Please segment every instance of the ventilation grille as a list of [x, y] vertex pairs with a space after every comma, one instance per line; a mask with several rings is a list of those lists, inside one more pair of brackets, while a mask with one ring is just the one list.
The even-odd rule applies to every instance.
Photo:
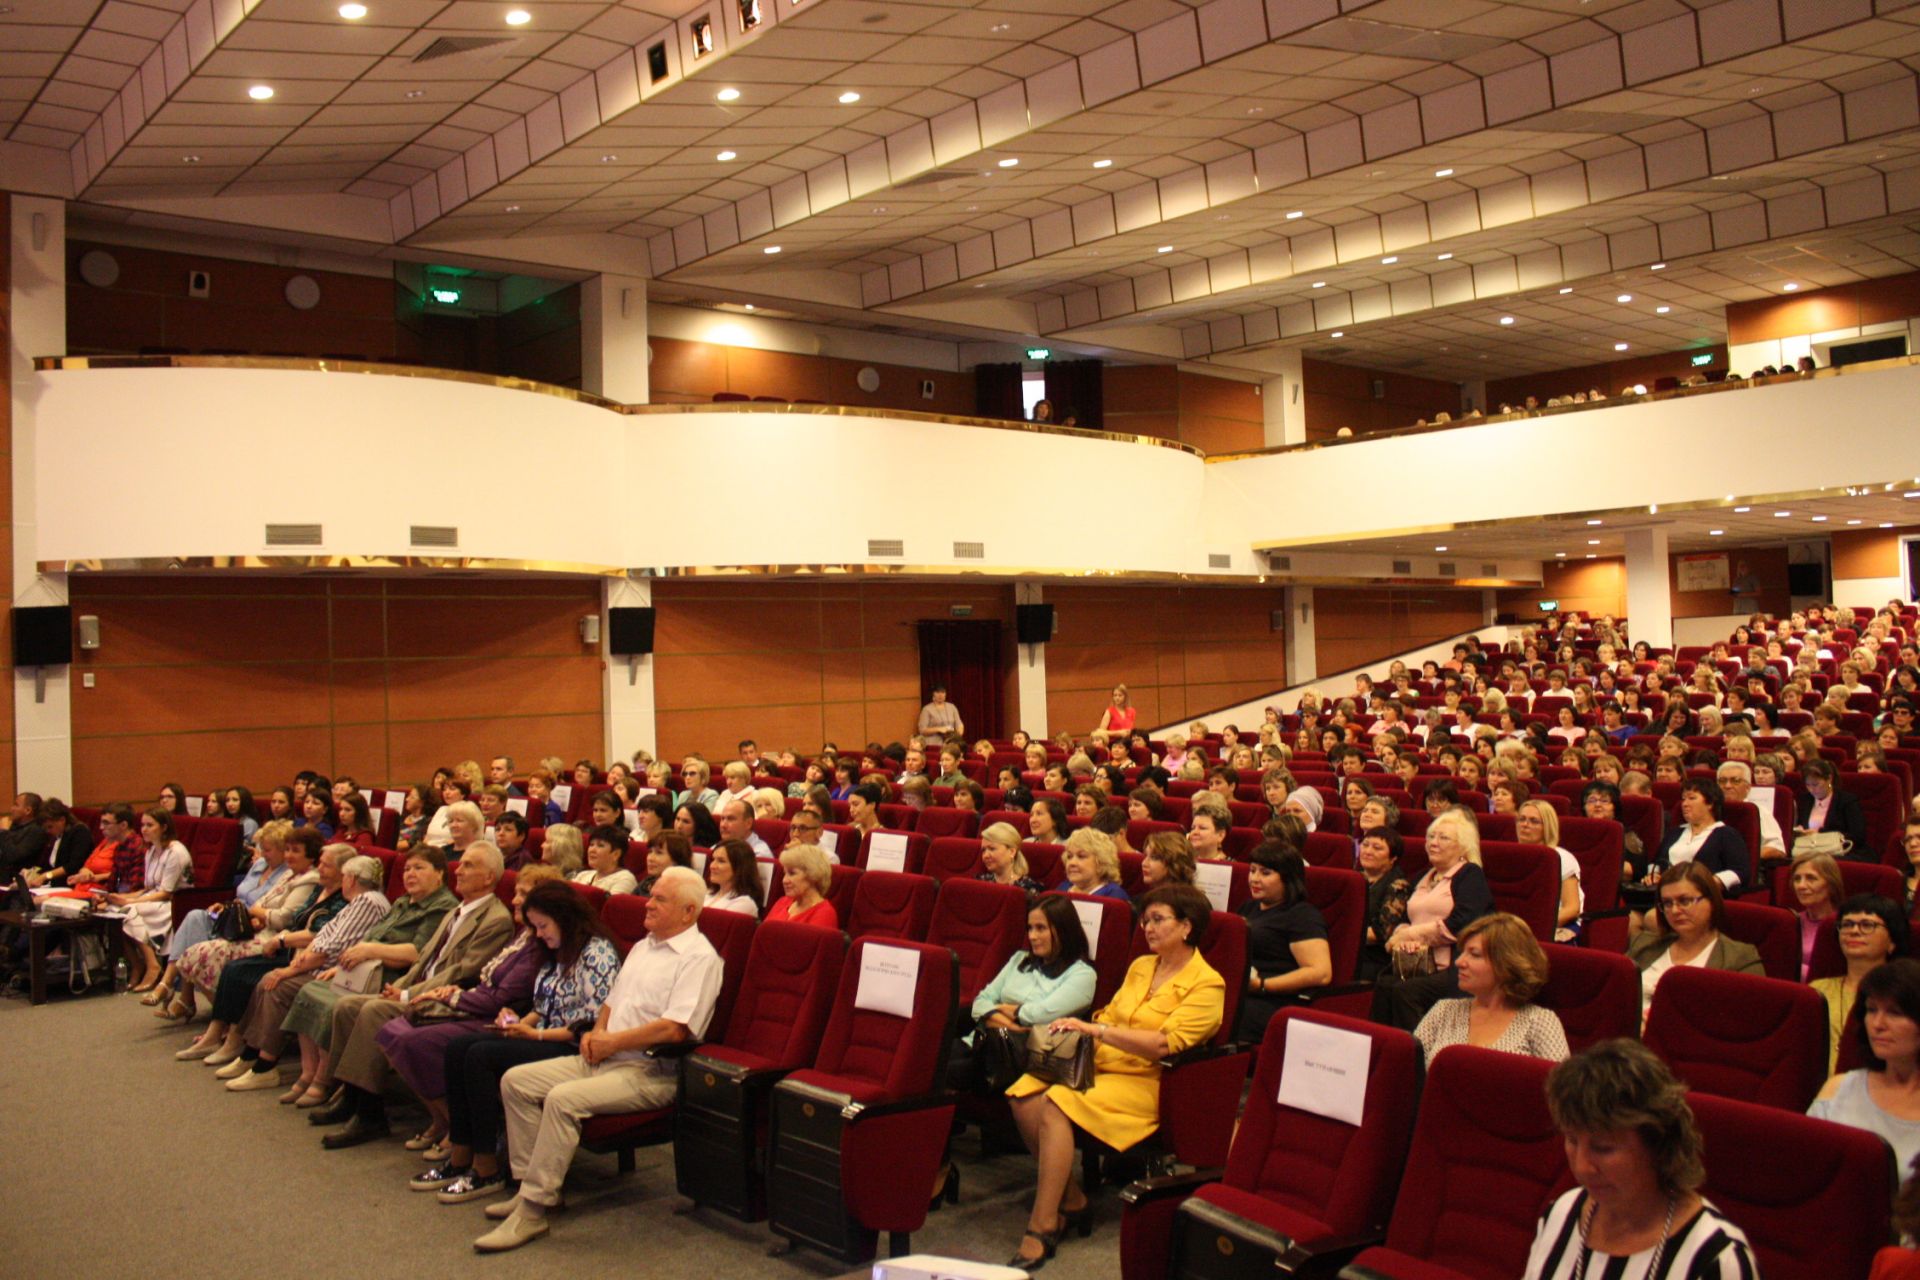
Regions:
[[1291, 570], [1291, 556], [1279, 555], [1273, 555], [1268, 558], [1271, 569], [1284, 572]]
[[985, 559], [984, 543], [975, 541], [955, 541], [953, 545], [953, 556], [957, 559]]
[[467, 36], [443, 36], [434, 41], [411, 59], [414, 64], [424, 63], [478, 51], [514, 42], [517, 37]]
[[1231, 565], [1231, 555], [1224, 553], [1210, 553], [1208, 557], [1209, 567], [1213, 569], [1229, 569]]
[[934, 169], [901, 182], [892, 184], [895, 189], [905, 189], [929, 185], [971, 180], [977, 181], [979, 175], [977, 171], [969, 169]]
[[419, 547], [458, 548], [458, 531], [456, 527], [448, 526], [410, 526], [410, 544]]
[[1438, 565], [1438, 570], [1441, 576], [1457, 576], [1457, 566], [1456, 562], [1440, 562]]
[[1482, 564], [1482, 576], [1489, 577], [1498, 577], [1498, 569], [1497, 564], [1489, 563]]
[[904, 544], [902, 540], [870, 539], [867, 544], [869, 557], [900, 557], [904, 555]]
[[321, 524], [266, 524], [265, 529], [265, 546], [308, 547], [321, 546], [323, 539]]
[[1391, 561], [1391, 569], [1393, 573], [1403, 575], [1411, 575], [1411, 563], [1407, 560], [1396, 560]]

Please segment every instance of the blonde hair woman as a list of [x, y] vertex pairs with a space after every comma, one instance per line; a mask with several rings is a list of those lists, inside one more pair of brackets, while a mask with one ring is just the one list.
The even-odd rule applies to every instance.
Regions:
[[543, 839], [541, 863], [554, 868], [569, 879], [585, 867], [585, 855], [583, 838], [579, 829], [570, 825], [559, 825], [546, 827]]
[[1030, 893], [1043, 892], [1044, 886], [1031, 877], [1028, 863], [1020, 847], [1021, 839], [1018, 829], [1009, 823], [999, 822], [989, 825], [980, 833], [982, 870], [975, 879], [1022, 888]]
[[832, 873], [824, 853], [818, 846], [794, 844], [782, 851], [778, 860], [783, 871], [781, 882], [782, 896], [766, 909], [764, 920], [808, 924], [828, 928], [839, 928], [837, 912], [825, 896], [831, 887]]
[[1090, 828], [1082, 828], [1071, 835], [1063, 848], [1062, 867], [1065, 878], [1056, 890], [1129, 901], [1129, 896], [1120, 884], [1121, 869], [1116, 848], [1110, 837]]
[[1515, 817], [1516, 840], [1520, 843], [1545, 845], [1553, 849], [1558, 858], [1561, 880], [1555, 932], [1555, 941], [1571, 941], [1577, 936], [1579, 919], [1584, 909], [1584, 893], [1579, 862], [1570, 852], [1558, 844], [1559, 834], [1558, 816], [1554, 809], [1544, 801], [1533, 799], [1519, 805]]
[[1477, 825], [1468, 810], [1455, 806], [1434, 817], [1427, 831], [1426, 848], [1430, 869], [1411, 889], [1406, 919], [1387, 938], [1387, 949], [1395, 970], [1383, 975], [1376, 987], [1371, 1014], [1373, 1021], [1411, 1032], [1436, 1001], [1460, 994], [1453, 962], [1454, 943], [1469, 924], [1494, 910], [1492, 891], [1480, 863], [1480, 839]]

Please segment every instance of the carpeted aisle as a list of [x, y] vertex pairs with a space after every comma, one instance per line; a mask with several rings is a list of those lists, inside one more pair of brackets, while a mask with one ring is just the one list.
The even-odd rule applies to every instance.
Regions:
[[[425, 1113], [395, 1107], [395, 1139], [340, 1152], [322, 1151], [318, 1131], [268, 1091], [229, 1095], [206, 1067], [170, 1057], [190, 1035], [157, 1019], [132, 996], [53, 997], [37, 1009], [22, 999], [0, 999], [0, 1184], [7, 1192], [0, 1220], [0, 1273], [17, 1280], [84, 1274], [92, 1280], [245, 1280], [343, 1267], [354, 1277], [420, 1279], [450, 1272], [507, 1277], [583, 1276], [643, 1265], [651, 1275], [809, 1278], [866, 1274], [804, 1251], [769, 1260], [767, 1229], [708, 1213], [677, 1217], [670, 1148], [642, 1150], [636, 1175], [620, 1177], [613, 1158], [581, 1154], [568, 1181], [569, 1209], [556, 1216], [550, 1237], [509, 1255], [474, 1255], [470, 1241], [488, 1228], [480, 1202], [450, 1207], [406, 1189], [406, 1179], [426, 1166], [400, 1144]], [[1016, 1248], [1032, 1180], [1031, 1160], [1007, 1156], [981, 1161], [972, 1134], [958, 1140], [964, 1173], [961, 1204], [933, 1215], [913, 1240], [915, 1250], [1001, 1262]], [[1092, 1240], [1067, 1242], [1045, 1275], [1065, 1280], [1118, 1274], [1118, 1206], [1108, 1192]]]

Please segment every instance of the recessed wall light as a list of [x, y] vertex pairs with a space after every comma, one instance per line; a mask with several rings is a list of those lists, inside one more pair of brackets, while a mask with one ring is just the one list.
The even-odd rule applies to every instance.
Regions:
[[276, 91], [270, 86], [262, 84], [255, 84], [248, 89], [249, 97], [257, 101], [263, 101], [271, 99]]
[[1499, 323], [1504, 326], [1509, 326], [1515, 323], [1515, 317], [1511, 316], [1504, 316], [1499, 318]]
[[770, 255], [775, 255], [782, 252], [782, 246], [776, 245], [763, 247], [763, 254]]
[[1299, 210], [1290, 211], [1285, 215], [1287, 220], [1294, 220], [1304, 217], [1304, 211]]
[[504, 20], [508, 26], [522, 26], [531, 22], [532, 16], [528, 11], [521, 9], [514, 9], [507, 13]]
[[1435, 178], [1444, 178], [1452, 176], [1455, 171], [1451, 168], [1443, 168], [1435, 171]]
[[1110, 159], [1103, 158], [1092, 163], [1092, 167], [1096, 169], [1103, 169], [1111, 167], [1114, 162]]
[[1019, 166], [1020, 160], [1016, 157], [1009, 157], [999, 160], [997, 163], [998, 167], [1005, 169]]
[[737, 158], [737, 153], [731, 150], [722, 150], [716, 154], [716, 160], [723, 162], [731, 161]]
[[364, 18], [368, 12], [366, 5], [358, 3], [348, 3], [340, 6], [338, 12], [343, 19], [352, 20], [358, 20]]
[[1629, 344], [1624, 342], [1614, 343], [1614, 350], [1617, 352], [1622, 352], [1629, 349]]
[[1381, 259], [1381, 265], [1391, 265], [1397, 263], [1399, 260], [1397, 256], [1388, 256]]
[[844, 105], [850, 105], [856, 103], [861, 100], [861, 94], [856, 91], [849, 90], [840, 94], [837, 100]]
[[723, 102], [730, 102], [740, 99], [741, 91], [736, 88], [728, 87], [717, 91], [715, 95], [716, 99]]
[[1632, 303], [1633, 299], [1632, 295], [1628, 294], [1621, 294], [1616, 297], [1616, 302], [1622, 304]]

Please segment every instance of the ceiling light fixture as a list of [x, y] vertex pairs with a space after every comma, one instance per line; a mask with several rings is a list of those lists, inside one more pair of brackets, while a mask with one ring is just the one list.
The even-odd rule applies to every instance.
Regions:
[[744, 304], [745, 310], [750, 311], [754, 311], [756, 308], [755, 304], [747, 303], [749, 304]]
[[1511, 316], [1504, 316], [1499, 318], [1499, 323], [1504, 326], [1509, 326], [1515, 323], [1515, 317]]
[[1587, 545], [1594, 546], [1600, 545], [1600, 539], [1587, 539]]
[[844, 105], [850, 105], [856, 103], [861, 100], [861, 94], [856, 91], [849, 90], [842, 93], [838, 96], [838, 101]]
[[1449, 548], [1445, 545], [1438, 545], [1434, 547], [1434, 552], [1446, 552]]
[[1158, 246], [1156, 252], [1162, 254], [1169, 253], [1174, 251], [1174, 246], [1170, 245]]
[[1298, 210], [1288, 212], [1285, 216], [1287, 220], [1294, 220], [1304, 217], [1304, 211]]
[[1773, 513], [1775, 518], [1784, 518], [1789, 517], [1792, 513], [1789, 511], [1777, 511]]
[[1753, 509], [1749, 506], [1736, 506], [1734, 509], [1736, 513], [1748, 513]]
[[728, 87], [720, 89], [715, 95], [716, 99], [723, 102], [730, 102], [740, 99], [741, 91], [736, 88]]
[[776, 245], [763, 247], [763, 253], [767, 255], [775, 255], [782, 252], [782, 246]]
[[1435, 171], [1435, 178], [1444, 178], [1452, 176], [1455, 171], [1451, 168], [1443, 168]]
[[1604, 523], [1602, 519], [1594, 518], [1596, 519], [1589, 519], [1585, 522], [1590, 526], [1598, 526]]
[[1849, 525], [1858, 525], [1864, 522], [1857, 518], [1847, 520], [1849, 521], [1845, 522]]
[[507, 13], [504, 20], [508, 26], [522, 26], [531, 22], [532, 16], [528, 11], [521, 9], [514, 9]]
[[1617, 352], [1622, 352], [1629, 349], [1629, 344], [1624, 342], [1619, 342], [1614, 344], [1614, 350]]
[[1016, 157], [1009, 157], [999, 160], [997, 163], [998, 167], [1003, 169], [1017, 167], [1021, 161]]
[[731, 150], [723, 150], [716, 154], [716, 160], [723, 162], [728, 162], [737, 158], [737, 153]]
[[504, 211], [508, 213], [520, 212], [521, 206], [516, 204], [515, 204], [505, 206]]
[[1628, 294], [1621, 294], [1616, 297], [1616, 302], [1622, 304], [1632, 303], [1633, 299], [1632, 295]]
[[1783, 285], [1783, 289], [1788, 292], [1797, 291], [1800, 286], [1794, 282], [1788, 282]]
[[1381, 265], [1391, 265], [1397, 263], [1399, 259], [1397, 256], [1388, 256], [1381, 259]]
[[1442, 261], [1451, 260], [1454, 256], [1454, 254], [1450, 252], [1438, 254], [1437, 260]]
[[417, 100], [425, 96], [425, 90], [421, 89], [414, 89], [405, 92], [403, 96], [409, 100]]
[[1664, 270], [1667, 265], [1665, 262], [1653, 263], [1649, 270], [1657, 271]]
[[1572, 287], [1561, 287], [1557, 292], [1561, 295], [1565, 295], [1570, 294], [1574, 291]]
[[1816, 515], [1811, 518], [1812, 522], [1827, 522], [1830, 518], [1825, 515]]
[[1344, 331], [1333, 331], [1330, 335], [1331, 338], [1336, 339], [1344, 338], [1345, 334]]
[[255, 84], [248, 89], [249, 97], [257, 101], [269, 100], [274, 96], [275, 90], [270, 86], [262, 84]]
[[1315, 289], [1320, 289], [1326, 286], [1326, 281], [1316, 281], [1311, 283], [1310, 288]]
[[196, 154], [188, 154], [182, 156], [182, 162], [188, 164], [196, 164], [201, 161], [201, 157]]
[[1882, 529], [1889, 529], [1894, 527], [1893, 522], [1881, 522], [1878, 527]]
[[600, 163], [611, 163], [618, 159], [617, 154], [609, 153], [601, 155], [600, 159]]
[[1092, 163], [1092, 167], [1096, 169], [1103, 169], [1111, 167], [1114, 162], [1110, 159], [1103, 158]]
[[1596, 553], [1588, 553], [1585, 558], [1590, 560], [1598, 558]]
[[348, 3], [340, 6], [338, 10], [339, 16], [348, 20], [358, 20], [363, 18], [368, 14], [368, 9], [364, 4], [356, 3]]
[[1709, 531], [1709, 535], [1714, 537], [1723, 536], [1725, 530], [1717, 529], [1713, 529]]
[[1656, 314], [1667, 314], [1671, 312], [1671, 307], [1666, 305], [1656, 306], [1655, 310]]

